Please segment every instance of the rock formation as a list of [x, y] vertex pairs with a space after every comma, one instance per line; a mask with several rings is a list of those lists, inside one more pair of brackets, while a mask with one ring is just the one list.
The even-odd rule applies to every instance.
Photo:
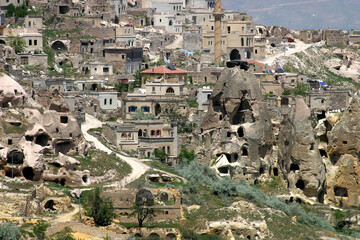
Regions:
[[325, 182], [325, 167], [322, 161], [313, 132], [310, 117], [311, 117], [309, 109], [301, 97], [297, 97], [290, 113], [283, 121], [279, 136], [279, 154], [278, 159], [283, 173], [288, 182], [290, 190], [294, 191], [300, 189], [307, 197], [317, 197], [321, 203], [323, 201]]
[[271, 153], [274, 140], [271, 121], [266, 105], [264, 103], [260, 88], [254, 74], [237, 68], [230, 68], [224, 70], [218, 80], [210, 99], [210, 104], [209, 109], [200, 126], [200, 135], [205, 141], [205, 148], [207, 152], [203, 158], [207, 160], [214, 156], [218, 157], [224, 154], [229, 162], [230, 168], [222, 167], [219, 171], [223, 174], [230, 174], [233, 180], [238, 180], [244, 176], [252, 181], [261, 175], [270, 171], [269, 160]]
[[327, 176], [327, 187], [325, 199], [326, 202], [340, 206], [358, 206], [360, 198], [359, 184], [360, 180], [359, 154], [360, 150], [360, 138], [359, 134], [360, 126], [360, 103], [358, 95], [355, 95], [349, 107], [342, 113], [330, 114], [325, 117], [327, 118], [320, 121], [316, 129], [317, 136], [320, 143], [323, 159], [326, 164]]

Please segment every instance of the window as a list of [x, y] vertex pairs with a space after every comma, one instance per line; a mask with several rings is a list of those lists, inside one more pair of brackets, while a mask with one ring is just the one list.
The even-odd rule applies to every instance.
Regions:
[[135, 106], [129, 106], [128, 109], [129, 112], [135, 112], [137, 109], [137, 107]]
[[109, 104], [112, 105], [112, 99], [110, 97], [109, 102]]
[[152, 87], [152, 92], [155, 92], [155, 87]]
[[161, 136], [161, 130], [157, 130], [156, 133], [157, 136]]
[[142, 106], [141, 109], [142, 112], [150, 112], [150, 107], [148, 106]]
[[31, 21], [29, 21], [28, 24], [29, 27], [31, 27]]
[[159, 22], [162, 22], [162, 19], [159, 19]]
[[227, 28], [228, 33], [231, 33], [231, 27], [229, 25]]
[[29, 46], [33, 45], [32, 44], [32, 40], [29, 40]]
[[211, 26], [211, 30], [214, 30], [214, 26]]
[[109, 67], [103, 67], [103, 71], [104, 73], [108, 73], [109, 71]]
[[255, 54], [259, 53], [257, 52], [259, 51], [255, 50]]
[[125, 59], [125, 55], [122, 55], [122, 59]]
[[169, 87], [166, 91], [166, 93], [174, 94], [175, 93], [173, 88]]
[[60, 122], [65, 124], [68, 123], [68, 117], [66, 116], [60, 116]]
[[156, 132], [154, 131], [156, 130], [151, 130], [151, 136], [154, 136]]
[[34, 40], [34, 44], [36, 47], [37, 44], [37, 40]]
[[107, 105], [107, 99], [104, 99], [104, 105]]

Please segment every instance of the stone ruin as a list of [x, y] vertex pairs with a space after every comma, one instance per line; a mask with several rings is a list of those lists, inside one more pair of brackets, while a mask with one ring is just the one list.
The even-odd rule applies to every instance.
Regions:
[[207, 159], [213, 159], [222, 156], [221, 164], [217, 161], [212, 164], [217, 166], [217, 170], [221, 174], [229, 175], [233, 180], [238, 181], [244, 177], [252, 183], [256, 182], [261, 175], [270, 173], [271, 169], [270, 159], [274, 142], [274, 138], [270, 116], [262, 96], [260, 86], [252, 73], [236, 68], [229, 68], [224, 70], [218, 80], [211, 96], [209, 109], [200, 126], [199, 131], [200, 141], [205, 142], [203, 148], [198, 149], [199, 157], [203, 162]]

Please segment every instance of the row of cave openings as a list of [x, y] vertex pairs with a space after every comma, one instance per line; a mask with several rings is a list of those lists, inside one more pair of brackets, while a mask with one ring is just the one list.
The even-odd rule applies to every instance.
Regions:
[[[235, 111], [235, 112], [231, 114], [230, 119], [230, 124], [235, 125], [241, 124], [246, 122], [250, 122], [251, 123], [255, 122], [254, 115], [253, 117], [251, 105], [249, 101], [243, 97], [239, 105]], [[216, 112], [220, 112], [223, 114], [219, 115], [219, 120], [221, 121], [225, 112], [223, 107], [218, 99], [214, 99], [212, 102], [213, 110]], [[241, 92], [243, 92], [243, 96], [247, 95], [247, 91], [245, 90]]]

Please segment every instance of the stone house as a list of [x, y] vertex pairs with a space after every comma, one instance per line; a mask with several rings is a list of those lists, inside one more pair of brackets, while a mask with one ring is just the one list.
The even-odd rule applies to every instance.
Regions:
[[310, 109], [312, 110], [325, 111], [338, 110], [342, 110], [346, 109], [349, 105], [351, 96], [349, 92], [347, 91], [322, 91], [314, 90], [310, 92], [309, 99]]
[[197, 90], [197, 97], [198, 109], [201, 111], [205, 111], [207, 110], [210, 103], [209, 99], [213, 91], [214, 90], [209, 87], [202, 87]]
[[213, 9], [215, 6], [215, 0], [186, 0], [185, 3], [185, 8], [188, 9], [202, 9], [213, 10]]
[[360, 42], [360, 30], [352, 30], [350, 34], [349, 35], [349, 43], [352, 44], [359, 44]]
[[113, 68], [112, 64], [100, 62], [90, 62], [92, 63], [87, 63], [82, 65], [82, 71], [83, 73], [94, 77], [98, 79], [107, 79], [107, 80], [113, 76]]
[[35, 66], [39, 66], [43, 68], [47, 69], [48, 63], [48, 55], [43, 53], [36, 54], [28, 53], [19, 53], [18, 55], [17, 53], [18, 59], [18, 63], [22, 65]]
[[83, 96], [87, 97], [94, 98], [98, 100], [100, 109], [103, 110], [115, 110], [118, 108], [117, 95], [118, 94], [117, 92], [109, 91], [95, 91], [87, 93]]
[[144, 196], [154, 203], [153, 208], [157, 209], [157, 213], [152, 220], [156, 222], [165, 221], [177, 220], [182, 218], [182, 214], [181, 195], [178, 189], [172, 188], [151, 188], [147, 189], [139, 189], [141, 190], [133, 189], [110, 190], [102, 193], [102, 197], [106, 197], [113, 201], [113, 205], [115, 212], [118, 216], [119, 221], [124, 222], [128, 222], [137, 223], [137, 216], [129, 217], [132, 212], [132, 208], [136, 201], [143, 201]]
[[170, 13], [160, 12], [162, 13], [155, 14], [154, 17], [154, 27], [157, 28], [163, 29], [165, 32], [175, 34], [180, 34], [182, 33], [183, 25], [185, 19], [183, 18], [179, 18], [179, 16]]
[[156, 149], [162, 149], [172, 158], [177, 157], [177, 131], [177, 127], [172, 127], [161, 120], [124, 120], [124, 123], [109, 123], [103, 124], [103, 137], [106, 139], [119, 149], [129, 151], [136, 151], [139, 157], [153, 157], [153, 151]]
[[137, 45], [136, 41], [136, 37], [134, 31], [134, 26], [130, 25], [124, 25], [126, 26], [121, 26], [116, 28], [115, 38], [117, 43], [121, 43], [129, 47], [134, 47]]
[[143, 53], [142, 48], [138, 48], [132, 47], [128, 48], [118, 47], [105, 47], [103, 50], [103, 56], [107, 61], [113, 65], [113, 71], [121, 73], [132, 74], [141, 69]]
[[30, 52], [28, 51], [33, 51], [38, 50], [42, 51], [43, 47], [43, 41], [42, 34], [38, 33], [22, 33], [18, 35], [23, 38], [25, 38], [24, 39], [26, 43], [25, 51]]
[[[222, 21], [222, 25], [221, 44], [222, 54], [225, 61], [231, 60], [254, 59], [254, 37], [256, 33], [256, 28], [251, 16], [243, 13], [239, 13], [237, 14], [233, 14], [233, 18], [227, 18], [225, 15]], [[214, 20], [213, 18], [208, 21], [203, 23], [203, 49], [211, 53], [214, 53], [215, 44], [214, 33]]]
[[340, 45], [348, 45], [349, 41], [348, 35], [349, 35], [347, 31], [342, 30], [338, 30], [328, 29], [327, 30], [323, 30], [323, 40], [325, 40], [325, 44], [329, 46]]
[[4, 1], [0, 1], [0, 10], [4, 10], [5, 11], [8, 5], [13, 4], [15, 6], [19, 6], [21, 5], [26, 1], [22, 0], [2, 0]]

